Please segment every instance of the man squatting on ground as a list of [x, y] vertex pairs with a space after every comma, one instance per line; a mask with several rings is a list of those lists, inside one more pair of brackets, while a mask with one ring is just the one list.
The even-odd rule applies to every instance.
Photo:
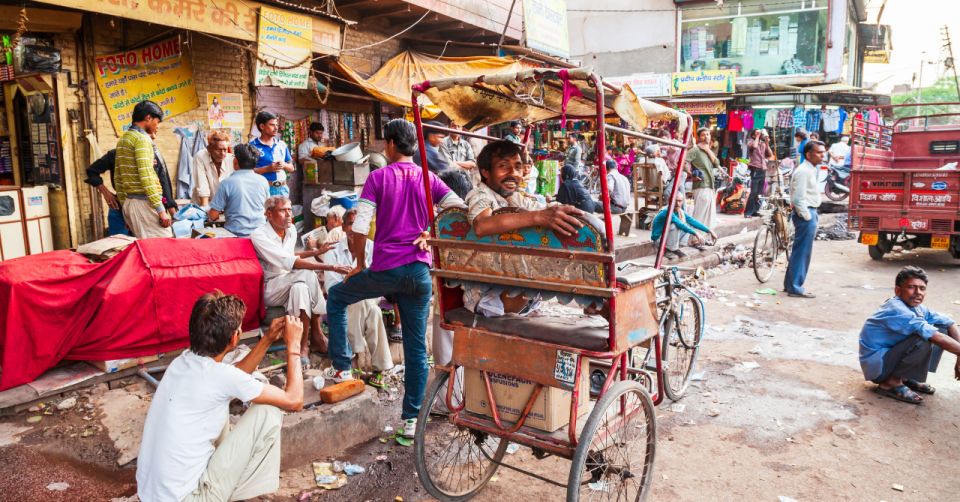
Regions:
[[295, 252], [297, 233], [292, 221], [292, 208], [290, 200], [285, 196], [270, 196], [265, 203], [266, 223], [251, 234], [250, 238], [264, 271], [264, 302], [266, 306], [284, 306], [288, 315], [297, 316], [309, 330], [303, 329], [303, 341], [299, 344], [301, 351], [301, 363], [308, 367], [311, 340], [314, 350], [322, 352], [326, 350], [326, 340], [320, 328], [321, 316], [326, 313], [326, 305], [316, 271], [336, 271], [344, 274], [351, 270], [348, 266], [319, 263], [319, 257], [334, 247], [336, 243], [317, 244], [309, 241], [307, 250]]
[[861, 367], [865, 378], [879, 385], [874, 389], [879, 394], [912, 404], [921, 404], [923, 399], [918, 393], [933, 394], [935, 389], [925, 382], [929, 371], [936, 371], [943, 350], [956, 354], [958, 358], [954, 370], [954, 377], [960, 381], [960, 331], [953, 320], [922, 305], [925, 298], [928, 277], [922, 269], [908, 265], [897, 274], [895, 282], [894, 296], [886, 301], [865, 323], [860, 334], [859, 351]]
[[[357, 266], [347, 274], [343, 282], [330, 288], [327, 306], [330, 331], [329, 351], [335, 371], [334, 381], [351, 380], [351, 350], [347, 342], [347, 307], [359, 301], [389, 295], [397, 301], [404, 332], [403, 345], [405, 366], [402, 435], [412, 439], [416, 430], [417, 418], [427, 383], [428, 371], [425, 335], [432, 293], [432, 281], [429, 272], [431, 257], [426, 241], [431, 223], [427, 212], [423, 172], [411, 159], [418, 143], [413, 123], [396, 118], [384, 126], [385, 154], [391, 164], [372, 172], [364, 185], [359, 201], [357, 218], [348, 234], [350, 248]], [[442, 208], [463, 205], [463, 201], [431, 171], [428, 178], [434, 202]], [[366, 240], [374, 214], [377, 222], [371, 265], [366, 267]]]
[[[194, 305], [189, 322], [190, 347], [171, 362], [155, 393], [145, 421], [137, 468], [138, 496], [142, 502], [171, 501], [219, 501], [249, 499], [276, 491], [279, 486], [282, 410], [297, 411], [303, 406], [302, 370], [298, 362], [302, 325], [295, 316], [275, 319], [266, 333], [243, 360], [231, 365], [222, 362], [225, 356], [237, 347], [246, 306], [238, 297], [217, 292], [203, 295]], [[260, 382], [252, 376], [271, 344], [282, 337], [286, 343], [288, 360], [285, 390]], [[231, 430], [229, 422], [229, 404], [233, 399], [252, 404]]]

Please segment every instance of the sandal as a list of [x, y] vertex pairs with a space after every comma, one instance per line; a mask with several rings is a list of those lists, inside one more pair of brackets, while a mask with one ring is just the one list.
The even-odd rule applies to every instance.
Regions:
[[921, 382], [911, 379], [904, 379], [903, 384], [910, 389], [918, 393], [933, 395], [935, 392], [935, 388], [927, 383]]
[[378, 371], [373, 373], [367, 382], [367, 384], [373, 387], [378, 389], [382, 389], [386, 387], [386, 383], [385, 378], [383, 373]]
[[923, 399], [915, 392], [911, 390], [905, 385], [901, 385], [899, 386], [885, 389], [879, 386], [877, 386], [873, 391], [880, 395], [911, 404], [919, 405], [922, 404]]

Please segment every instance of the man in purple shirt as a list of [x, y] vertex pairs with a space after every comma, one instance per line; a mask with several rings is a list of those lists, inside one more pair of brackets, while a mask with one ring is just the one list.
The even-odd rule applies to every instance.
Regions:
[[[358, 214], [348, 238], [350, 250], [356, 258], [357, 265], [342, 282], [329, 290], [327, 309], [329, 328], [329, 353], [336, 371], [333, 380], [338, 382], [351, 379], [351, 350], [347, 342], [347, 306], [363, 300], [389, 295], [396, 299], [404, 332], [403, 341], [405, 368], [404, 383], [405, 389], [401, 417], [404, 421], [402, 435], [408, 438], [414, 437], [418, 415], [427, 382], [428, 372], [425, 335], [432, 293], [430, 270], [431, 256], [426, 243], [430, 224], [426, 202], [422, 168], [414, 164], [411, 157], [417, 146], [416, 130], [411, 122], [395, 118], [384, 127], [385, 153], [391, 164], [370, 174], [364, 185], [358, 205]], [[442, 208], [465, 204], [435, 175], [429, 172], [429, 181], [434, 202]], [[369, 268], [365, 267], [365, 243], [374, 214], [378, 223], [374, 241], [373, 258]]]

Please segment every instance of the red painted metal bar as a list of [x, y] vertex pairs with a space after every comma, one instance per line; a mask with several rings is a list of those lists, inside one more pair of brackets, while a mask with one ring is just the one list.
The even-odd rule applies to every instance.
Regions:
[[[580, 397], [581, 379], [583, 377], [582, 366], [583, 357], [578, 357], [575, 371], [574, 386], [572, 393], [571, 405], [568, 432], [569, 439], [571, 445], [576, 446], [577, 442], [576, 434], [577, 418], [577, 411]], [[587, 399], [589, 399], [589, 390], [588, 395]]]
[[566, 442], [543, 434], [536, 433], [528, 429], [511, 433], [506, 433], [499, 430], [488, 420], [471, 415], [458, 414], [450, 419], [454, 426], [467, 428], [474, 430], [491, 434], [503, 440], [512, 442], [533, 448], [538, 448], [567, 459], [572, 458], [575, 449]]
[[448, 410], [449, 410], [453, 413], [457, 413], [461, 411], [465, 408], [465, 399], [461, 399], [461, 403], [457, 406], [454, 406], [453, 401], [453, 396], [457, 371], [457, 366], [452, 366], [448, 368], [437, 367], [439, 371], [447, 371], [449, 374], [445, 401]]
[[[412, 93], [412, 111], [416, 128], [418, 145], [421, 162], [425, 192], [427, 214], [429, 218], [431, 235], [432, 237], [436, 238], [436, 233], [434, 221], [435, 219], [433, 199], [430, 184], [430, 173], [427, 160], [423, 130], [423, 126], [419, 104], [417, 98], [420, 91], [417, 87], [422, 87], [416, 85]], [[439, 259], [438, 251], [434, 248], [434, 264]], [[429, 88], [429, 84], [425, 82], [426, 88]]]
[[611, 358], [611, 366], [609, 371], [601, 388], [600, 395], [601, 396], [608, 390], [611, 384], [614, 379], [614, 375], [618, 373], [619, 366], [622, 361], [619, 353]]
[[528, 145], [530, 136], [531, 136], [532, 128], [528, 124], [524, 131], [524, 136], [522, 140], [522, 144], [525, 148]]
[[[686, 158], [687, 148], [682, 148], [675, 170], [667, 207], [667, 218], [665, 219], [664, 228], [654, 264], [654, 268], [661, 268], [666, 246], [667, 238], [670, 227], [671, 216], [675, 208], [676, 202], [676, 195], [678, 191], [681, 176], [680, 173], [683, 168]], [[693, 122], [692, 117], [687, 116], [687, 125], [683, 137], [683, 144], [688, 146], [693, 130]]]
[[509, 429], [503, 426], [500, 419], [495, 396], [492, 391], [492, 387], [489, 378], [489, 373], [486, 371], [482, 371], [487, 395], [493, 419], [495, 423], [501, 432], [514, 433], [522, 427], [531, 410], [534, 403], [541, 393], [543, 385], [537, 383], [525, 407], [516, 423]]

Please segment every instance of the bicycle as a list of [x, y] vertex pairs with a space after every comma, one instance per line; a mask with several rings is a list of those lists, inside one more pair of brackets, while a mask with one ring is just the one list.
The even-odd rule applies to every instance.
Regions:
[[[690, 268], [673, 266], [664, 269], [655, 285], [656, 289], [656, 302], [659, 313], [660, 353], [663, 369], [663, 383], [666, 396], [675, 401], [682, 398], [688, 387], [698, 356], [705, 325], [705, 311], [702, 299], [691, 289], [682, 282], [679, 271], [694, 271]], [[639, 348], [631, 349], [628, 359], [630, 360], [630, 372], [634, 379], [653, 391], [652, 370], [655, 374], [656, 362], [654, 348], [658, 345], [651, 342], [642, 355]], [[637, 263], [628, 262], [618, 267], [621, 272], [632, 266], [645, 266]]]
[[792, 228], [788, 220], [791, 211], [789, 202], [783, 194], [778, 193], [771, 197], [760, 197], [761, 203], [761, 213], [770, 212], [764, 216], [764, 221], [755, 238], [752, 254], [753, 267], [756, 278], [762, 283], [766, 283], [772, 276], [781, 254], [789, 261], [790, 247], [793, 235]]

